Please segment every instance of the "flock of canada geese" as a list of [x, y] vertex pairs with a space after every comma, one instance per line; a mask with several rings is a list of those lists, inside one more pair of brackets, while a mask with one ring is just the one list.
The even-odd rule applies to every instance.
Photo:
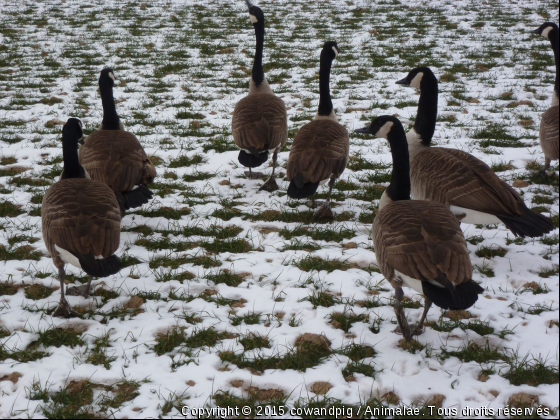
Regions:
[[[354, 132], [387, 139], [391, 147], [393, 170], [390, 185], [382, 195], [372, 229], [377, 261], [382, 273], [395, 289], [395, 310], [400, 331], [407, 340], [422, 331], [424, 321], [432, 302], [443, 309], [467, 309], [475, 303], [483, 290], [472, 278], [472, 266], [460, 222], [480, 224], [502, 223], [516, 236], [538, 237], [554, 229], [550, 219], [529, 209], [516, 191], [497, 176], [488, 165], [467, 152], [454, 149], [430, 146], [437, 119], [438, 81], [430, 68], [420, 66], [395, 83], [420, 89], [418, 112], [413, 127], [407, 134], [398, 118], [386, 115], [375, 118], [371, 124]], [[61, 298], [53, 316], [71, 317], [76, 315], [64, 295], [88, 295], [93, 277], [106, 277], [118, 272], [123, 267], [115, 253], [119, 245], [121, 218], [126, 210], [143, 205], [153, 198], [148, 186], [156, 177], [156, 169], [133, 134], [125, 131], [116, 111], [113, 95], [115, 76], [111, 69], [103, 69], [99, 79], [103, 110], [102, 124], [83, 141], [82, 124], [78, 119], [70, 118], [62, 129], [64, 169], [59, 180], [47, 190], [42, 203], [42, 230], [46, 245], [59, 272]], [[323, 182], [329, 184], [328, 199], [316, 210], [316, 217], [332, 217], [330, 198], [334, 184], [346, 168], [349, 156], [349, 137], [346, 128], [337, 121], [330, 95], [329, 81], [332, 63], [341, 51], [335, 42], [326, 42], [321, 52], [319, 81], [320, 95], [318, 110], [314, 120], [299, 129], [290, 151], [287, 170], [288, 197], [300, 199], [312, 196]], [[247, 177], [263, 177], [251, 170], [264, 164], [272, 153], [272, 175], [260, 190], [273, 191], [279, 189], [274, 177], [279, 152], [286, 143], [288, 135], [285, 103], [274, 94], [265, 77], [262, 64], [265, 27], [262, 9], [247, 1], [250, 18], [256, 33], [256, 50], [248, 95], [237, 103], [232, 116], [232, 137], [240, 150], [238, 161], [249, 169]], [[545, 171], [559, 155], [558, 25], [547, 22], [534, 32], [550, 40], [554, 53], [557, 73], [551, 107], [541, 116], [540, 141], [545, 157]], [[410, 287], [425, 296], [424, 313], [414, 328], [409, 327], [402, 306], [403, 286]], [[83, 269], [89, 276], [88, 284], [64, 289], [65, 263]]]

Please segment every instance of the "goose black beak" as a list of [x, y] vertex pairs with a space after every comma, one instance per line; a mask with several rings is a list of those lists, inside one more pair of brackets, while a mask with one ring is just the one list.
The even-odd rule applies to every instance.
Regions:
[[248, 8], [250, 8], [254, 5], [253, 4], [251, 1], [247, 0], [245, 0], [246, 3]]
[[354, 133], [365, 134], [370, 134], [369, 130], [370, 126], [367, 126], [362, 128], [356, 129], [355, 128]]
[[535, 29], [535, 30], [530, 31], [531, 33], [539, 35], [540, 33], [539, 29]]
[[406, 86], [409, 86], [409, 82], [408, 82], [406, 77], [404, 78], [399, 80], [394, 83], [397, 84]]

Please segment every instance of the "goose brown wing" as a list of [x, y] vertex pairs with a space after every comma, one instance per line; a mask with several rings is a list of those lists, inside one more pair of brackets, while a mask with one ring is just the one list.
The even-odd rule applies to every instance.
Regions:
[[412, 189], [412, 194], [415, 199], [434, 201], [447, 205], [453, 205], [495, 215], [524, 215], [526, 207], [522, 199], [513, 188], [503, 181], [482, 161], [468, 153], [456, 149], [436, 148], [430, 148], [421, 152], [412, 159], [410, 168]]
[[42, 230], [46, 245], [51, 255], [57, 255], [54, 244], [70, 252], [86, 255], [92, 252], [96, 256], [110, 257], [118, 248], [120, 236], [120, 209], [113, 191], [106, 185], [97, 181], [81, 178], [77, 179], [64, 179], [54, 184], [45, 194], [42, 205]]
[[295, 138], [289, 154], [287, 177], [290, 182], [300, 172], [305, 182], [314, 183], [328, 179], [333, 175], [337, 177], [341, 175], [345, 168], [349, 157], [349, 140], [348, 133], [345, 127], [338, 123], [330, 120], [315, 120], [300, 128]]
[[395, 270], [413, 278], [420, 280], [434, 279], [441, 281], [442, 277], [456, 285], [469, 281], [472, 277], [472, 267], [464, 237], [456, 217], [445, 207], [438, 203], [423, 201], [399, 201], [390, 204], [379, 212], [373, 224], [373, 235], [378, 264], [384, 276], [390, 281], [394, 280]]
[[252, 94], [240, 100], [236, 105], [232, 119], [232, 131], [234, 140], [237, 146], [243, 149], [256, 153], [284, 146], [287, 140], [287, 114], [283, 100], [272, 94], [259, 93], [257, 94]]
[[539, 134], [541, 147], [546, 158], [553, 160], [559, 160], [559, 106], [555, 106], [550, 108], [541, 116], [540, 132]]
[[141, 183], [145, 172], [145, 167], [149, 161], [144, 150], [135, 136], [129, 132], [117, 130], [96, 130], [85, 140], [85, 144], [80, 148], [79, 155], [81, 165], [86, 169], [91, 178], [102, 182], [111, 187], [113, 191], [118, 192], [130, 191], [135, 186]]

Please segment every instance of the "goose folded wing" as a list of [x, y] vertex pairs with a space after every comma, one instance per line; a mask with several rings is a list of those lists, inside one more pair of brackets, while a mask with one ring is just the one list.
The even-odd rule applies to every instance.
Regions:
[[524, 214], [524, 202], [515, 191], [495, 174], [488, 165], [468, 153], [455, 149], [433, 148], [427, 152], [419, 154], [413, 167], [411, 177], [415, 178], [422, 177], [425, 184], [424, 188], [427, 193], [427, 199], [438, 201], [457, 206], [472, 209], [480, 212], [497, 215]]
[[383, 211], [382, 216], [380, 233], [384, 246], [384, 253], [381, 257], [395, 270], [415, 279], [423, 280], [440, 278], [440, 272], [444, 274], [445, 278], [454, 284], [460, 284], [471, 279], [472, 275], [472, 267], [463, 236], [456, 218], [444, 207], [436, 203], [422, 202], [408, 202], [410, 206], [401, 210]]

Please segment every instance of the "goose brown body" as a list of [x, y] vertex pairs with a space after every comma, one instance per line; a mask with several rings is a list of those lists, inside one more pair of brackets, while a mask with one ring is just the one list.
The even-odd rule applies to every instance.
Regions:
[[399, 277], [399, 273], [420, 281], [434, 280], [445, 286], [447, 281], [456, 286], [472, 280], [472, 266], [464, 237], [457, 219], [445, 206], [435, 202], [406, 200], [392, 202], [380, 210], [373, 223], [372, 234], [378, 264], [383, 275], [394, 287], [403, 287], [403, 280]]
[[547, 111], [542, 114], [539, 134], [540, 144], [546, 159], [549, 161], [559, 160], [559, 123], [560, 125], [559, 116], [559, 106], [557, 105], [549, 108]]
[[288, 135], [287, 126], [287, 114], [283, 100], [272, 93], [251, 93], [239, 101], [235, 107], [232, 120], [232, 132], [235, 144], [240, 148], [248, 151], [253, 154], [261, 153], [269, 150], [282, 149], [286, 143]]
[[291, 182], [299, 173], [304, 183], [315, 183], [333, 178], [337, 178], [344, 172], [349, 156], [349, 137], [346, 128], [337, 122], [329, 119], [317, 119], [300, 128], [294, 140], [289, 156], [287, 174], [287, 179]]
[[57, 268], [63, 267], [65, 263], [60, 257], [55, 245], [73, 254], [91, 255], [97, 257], [107, 258], [114, 254], [119, 247], [121, 218], [119, 205], [113, 191], [106, 185], [100, 182], [83, 178], [71, 178], [61, 180], [51, 186], [43, 198], [42, 207], [42, 230], [45, 243]]
[[132, 133], [122, 130], [110, 130], [98, 129], [90, 134], [86, 139], [84, 145], [80, 148], [79, 155], [80, 162], [93, 179], [102, 182], [110, 187], [115, 193], [131, 191], [137, 185], [148, 185], [152, 183], [156, 175], [156, 169], [136, 137]]

